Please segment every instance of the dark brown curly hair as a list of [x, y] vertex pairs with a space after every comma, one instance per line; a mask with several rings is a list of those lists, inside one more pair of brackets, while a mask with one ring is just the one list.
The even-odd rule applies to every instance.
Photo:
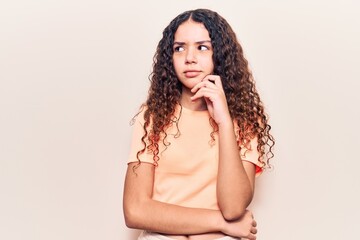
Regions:
[[[249, 149], [251, 139], [256, 137], [258, 142], [257, 149], [260, 154], [258, 160], [263, 163], [264, 167], [269, 166], [269, 161], [274, 155], [272, 150], [275, 142], [273, 137], [270, 133], [271, 126], [268, 123], [268, 119], [265, 113], [263, 104], [255, 87], [255, 83], [248, 65], [248, 61], [244, 57], [243, 50], [238, 41], [234, 32], [226, 20], [217, 13], [207, 9], [198, 9], [187, 11], [179, 15], [164, 29], [162, 38], [159, 43], [153, 59], [153, 71], [149, 77], [151, 84], [149, 89], [147, 101], [141, 106], [144, 111], [144, 134], [141, 140], [145, 147], [137, 152], [137, 157], [140, 165], [139, 155], [149, 149], [153, 154], [153, 159], [156, 166], [159, 159], [159, 143], [163, 135], [162, 141], [167, 147], [166, 138], [166, 128], [178, 120], [174, 116], [176, 105], [179, 103], [182, 91], [182, 85], [178, 79], [173, 64], [173, 50], [174, 36], [177, 29], [182, 23], [190, 19], [203, 24], [209, 33], [213, 49], [214, 75], [219, 75], [222, 80], [222, 84], [225, 92], [230, 115], [237, 124], [239, 128], [237, 133], [239, 137], [239, 144]], [[211, 121], [214, 131], [211, 136], [213, 139], [213, 133], [217, 131], [217, 126]]]

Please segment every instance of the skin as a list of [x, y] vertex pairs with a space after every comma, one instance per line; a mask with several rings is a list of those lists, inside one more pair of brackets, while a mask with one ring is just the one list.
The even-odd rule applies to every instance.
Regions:
[[182, 94], [180, 102], [182, 106], [196, 111], [207, 110], [218, 125], [219, 129], [219, 163], [217, 185], [217, 194], [220, 210], [214, 210], [182, 207], [152, 200], [153, 181], [155, 172], [154, 166], [143, 162], [134, 174], [132, 167], [137, 163], [130, 163], [126, 175], [124, 191], [124, 210], [125, 220], [128, 227], [148, 230], [165, 234], [174, 239], [181, 239], [202, 240], [215, 239], [225, 235], [250, 239], [256, 239], [256, 224], [251, 212], [246, 209], [253, 197], [255, 173], [255, 167], [252, 163], [241, 161], [234, 132], [233, 122], [230, 116], [225, 95], [220, 77], [212, 74], [214, 67], [212, 58], [213, 52], [209, 35], [203, 24], [189, 20], [180, 25], [175, 33], [173, 61], [177, 76], [182, 85]]

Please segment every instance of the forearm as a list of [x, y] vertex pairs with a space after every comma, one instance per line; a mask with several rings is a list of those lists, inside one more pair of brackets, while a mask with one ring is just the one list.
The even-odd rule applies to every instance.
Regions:
[[133, 201], [132, 203], [124, 204], [125, 219], [127, 226], [131, 228], [142, 229], [165, 234], [188, 235], [222, 231], [225, 221], [220, 211], [204, 209], [190, 208], [178, 206], [157, 201], [150, 199], [140, 201]]
[[124, 191], [123, 205], [125, 220], [128, 227], [147, 230], [167, 234], [174, 234], [183, 235], [222, 231], [226, 224], [220, 211], [211, 210], [205, 209], [189, 208], [161, 202], [152, 199], [154, 171], [154, 166], [143, 162], [134, 173], [133, 168], [137, 163], [131, 163], [129, 165], [125, 180]]
[[253, 192], [253, 188], [240, 158], [238, 147], [234, 131], [233, 125], [231, 121], [228, 121], [219, 126], [219, 159], [218, 174], [217, 195], [220, 208], [226, 220], [232, 220], [240, 217], [252, 200]]

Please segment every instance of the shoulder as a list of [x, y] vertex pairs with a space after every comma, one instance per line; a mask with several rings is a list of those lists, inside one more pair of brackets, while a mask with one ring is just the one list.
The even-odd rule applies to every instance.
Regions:
[[134, 126], [141, 124], [139, 125], [143, 126], [145, 122], [145, 114], [148, 108], [147, 107], [145, 103], [141, 104], [141, 105], [138, 110], [133, 117], [130, 122], [131, 125], [136, 125]]

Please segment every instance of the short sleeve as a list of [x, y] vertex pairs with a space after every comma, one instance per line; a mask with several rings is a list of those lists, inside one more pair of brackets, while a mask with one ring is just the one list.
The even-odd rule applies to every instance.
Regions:
[[[135, 121], [132, 127], [132, 133], [130, 149], [129, 157], [128, 158], [127, 163], [136, 162], [138, 161], [137, 157], [137, 153], [141, 150], [144, 149], [144, 144], [141, 140], [145, 132], [143, 128], [144, 124], [144, 115], [145, 109], [142, 109], [140, 113], [135, 117]], [[140, 161], [149, 163], [154, 164], [153, 155], [153, 153], [146, 148], [144, 152], [141, 154], [139, 156]]]
[[264, 163], [259, 161], [259, 153], [257, 149], [258, 144], [257, 137], [252, 138], [249, 145], [247, 147], [241, 144], [240, 143], [239, 135], [238, 132], [239, 128], [235, 122], [234, 126], [236, 138], [239, 144], [240, 150], [240, 156], [241, 160], [246, 161], [253, 163], [256, 167], [256, 176], [259, 176], [262, 172], [265, 165]]
[[242, 145], [240, 145], [240, 154], [241, 160], [246, 161], [253, 163], [256, 167], [256, 176], [258, 176], [262, 173], [264, 165], [264, 163], [263, 163], [258, 160], [259, 156], [259, 151], [258, 153], [257, 147], [258, 143], [257, 142], [257, 138], [253, 138], [250, 142], [250, 147], [249, 149]]

